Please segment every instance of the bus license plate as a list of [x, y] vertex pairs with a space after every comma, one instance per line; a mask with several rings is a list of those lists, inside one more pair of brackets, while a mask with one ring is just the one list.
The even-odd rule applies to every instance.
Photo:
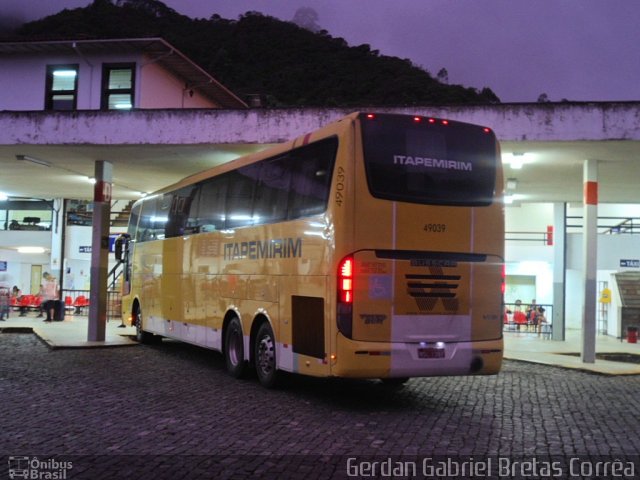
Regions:
[[431, 358], [445, 358], [445, 350], [441, 348], [436, 348], [429, 347], [425, 348], [418, 348], [418, 357], [424, 359]]

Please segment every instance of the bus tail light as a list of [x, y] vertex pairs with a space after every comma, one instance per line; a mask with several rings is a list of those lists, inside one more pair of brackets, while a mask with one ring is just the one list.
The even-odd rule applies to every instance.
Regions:
[[353, 311], [354, 287], [353, 277], [354, 269], [354, 258], [349, 256], [344, 258], [340, 263], [338, 268], [337, 283], [337, 325], [340, 332], [348, 338], [352, 338], [352, 315]]

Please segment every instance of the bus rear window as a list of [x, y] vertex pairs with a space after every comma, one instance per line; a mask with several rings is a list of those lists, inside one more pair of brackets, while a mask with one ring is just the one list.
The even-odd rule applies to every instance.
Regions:
[[495, 190], [496, 164], [498, 160], [497, 145], [494, 133], [480, 126], [452, 121], [432, 120], [401, 115], [376, 115], [371, 118], [361, 114], [364, 158], [369, 190], [374, 197], [397, 201], [426, 204], [470, 206], [491, 205]]

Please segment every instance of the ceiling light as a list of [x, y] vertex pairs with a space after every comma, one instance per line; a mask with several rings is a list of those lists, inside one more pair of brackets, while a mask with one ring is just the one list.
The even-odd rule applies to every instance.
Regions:
[[32, 254], [40, 254], [45, 253], [46, 249], [42, 247], [30, 246], [21, 246], [23, 247], [18, 247], [17, 249], [19, 253]]
[[0, 201], [4, 201], [8, 200], [8, 195], [6, 193], [2, 192], [0, 192]]
[[508, 178], [506, 182], [506, 189], [509, 190], [514, 190], [517, 188], [517, 184], [518, 182], [517, 178]]
[[503, 163], [510, 165], [512, 169], [522, 169], [524, 164], [533, 162], [532, 154], [528, 153], [518, 152], [514, 152], [512, 153], [506, 153], [502, 155], [502, 159]]
[[93, 177], [87, 177], [87, 181], [92, 184], [96, 184], [96, 179]]
[[16, 156], [16, 160], [21, 161], [25, 161], [43, 166], [50, 167], [51, 167], [51, 163], [45, 160], [34, 157], [27, 155], [17, 154]]

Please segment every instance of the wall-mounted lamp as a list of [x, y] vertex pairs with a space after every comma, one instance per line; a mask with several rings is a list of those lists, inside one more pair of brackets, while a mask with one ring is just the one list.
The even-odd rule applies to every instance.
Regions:
[[513, 153], [513, 156], [511, 162], [511, 168], [516, 169], [521, 169], [524, 163], [524, 154], [520, 153]]
[[45, 160], [34, 157], [27, 155], [17, 154], [16, 156], [16, 160], [21, 161], [25, 161], [43, 166], [50, 167], [51, 167], [51, 163]]

